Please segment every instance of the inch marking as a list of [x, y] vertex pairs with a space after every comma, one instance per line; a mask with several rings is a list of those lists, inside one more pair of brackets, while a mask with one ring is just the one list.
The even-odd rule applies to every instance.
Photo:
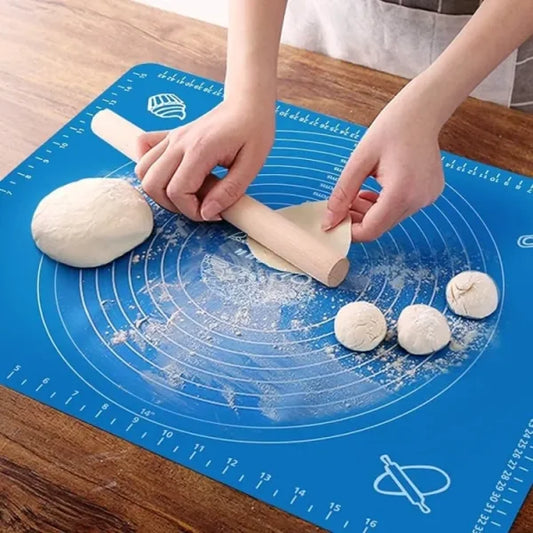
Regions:
[[241, 482], [242, 482], [245, 476], [244, 475], [244, 474], [240, 476], [238, 481]]
[[524, 456], [525, 458], [526, 459], [532, 462], [533, 462], [533, 458], [528, 456]]
[[346, 520], [346, 521], [343, 526], [344, 530], [345, 529], [347, 528], [349, 524], [349, 520]]
[[296, 493], [291, 500], [290, 502], [290, 506], [291, 504], [292, 506], [297, 499], [298, 495]]
[[173, 453], [176, 453], [179, 448], [179, 444], [178, 446], [177, 444], [173, 450]]
[[515, 489], [511, 487], [509, 487], [508, 490], [514, 493], [518, 493], [519, 492]]
[[523, 471], [527, 472], [530, 471], [526, 468], [522, 466], [519, 466], [519, 469]]
[[95, 419], [99, 417], [101, 415], [102, 411], [103, 410], [100, 410], [96, 413], [95, 418]]
[[523, 480], [523, 479], [516, 477], [513, 478], [513, 479], [518, 482], [521, 483], [525, 482]]
[[57, 392], [53, 392], [50, 396], [49, 398], [51, 399], [55, 397], [56, 393]]
[[331, 509], [326, 516], [325, 520], [329, 520], [331, 516], [333, 513], [333, 512]]
[[164, 441], [164, 437], [161, 437], [157, 443], [157, 444], [155, 445], [160, 446], [163, 441]]
[[81, 412], [85, 410], [86, 406], [85, 404], [83, 405], [82, 406], [79, 411]]
[[225, 475], [227, 472], [229, 468], [229, 464], [228, 463], [222, 471], [222, 475]]
[[210, 460], [208, 460], [205, 465], [205, 467], [209, 467], [212, 461]]
[[35, 392], [37, 392], [43, 387], [43, 383], [41, 383], [35, 390]]
[[512, 504], [512, 501], [508, 500], [509, 499], [502, 498], [502, 501], [506, 502], [504, 503]]
[[113, 418], [110, 423], [110, 425], [112, 425], [116, 422], [116, 418]]
[[192, 460], [195, 456], [197, 452], [194, 450], [189, 457], [189, 460]]
[[27, 381], [27, 379], [23, 379], [23, 382], [22, 380], [21, 385], [24, 385]]
[[279, 491], [277, 488], [273, 493], [273, 497], [276, 497]]
[[259, 481], [255, 487], [256, 490], [260, 488], [263, 482], [263, 480], [259, 480]]
[[312, 511], [313, 507], [312, 503], [308, 508], [307, 511], [309, 513]]
[[495, 526], [500, 527], [501, 527], [501, 524], [498, 523], [494, 521], [491, 521], [490, 523]]
[[148, 432], [144, 432], [141, 436], [141, 439], [144, 439], [146, 437], [147, 433]]
[[496, 512], [505, 516], [507, 515], [507, 513], [499, 509], [498, 508]]

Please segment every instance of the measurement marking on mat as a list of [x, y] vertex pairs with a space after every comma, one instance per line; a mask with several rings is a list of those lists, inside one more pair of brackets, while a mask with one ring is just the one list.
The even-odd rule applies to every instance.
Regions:
[[144, 432], [141, 436], [141, 439], [144, 439], [146, 437], [147, 433], [148, 432]]
[[290, 502], [290, 506], [291, 504], [292, 506], [297, 499], [298, 495], [296, 493], [291, 500]]
[[516, 477], [513, 478], [513, 479], [518, 482], [521, 483], [523, 483], [523, 479]]
[[242, 482], [245, 476], [244, 475], [244, 474], [240, 476], [238, 481], [241, 482]]
[[255, 489], [259, 489], [261, 486], [263, 482], [261, 479], [257, 484], [255, 488]]
[[212, 461], [210, 460], [208, 460], [205, 465], [207, 467], [209, 467]]
[[227, 472], [229, 468], [229, 464], [227, 464], [223, 470], [222, 473], [222, 475], [225, 475]]
[[178, 446], [177, 444], [173, 450], [173, 453], [176, 453], [179, 448], [179, 444]]
[[366, 526], [363, 531], [362, 533], [368, 533], [369, 529], [369, 526]]
[[86, 406], [85, 404], [83, 405], [82, 405], [79, 411], [81, 412], [85, 410]]
[[519, 492], [515, 489], [511, 487], [509, 487], [508, 490], [514, 493], [518, 493]]
[[312, 511], [313, 507], [313, 505], [310, 505], [307, 510], [308, 513]]
[[112, 425], [116, 422], [116, 418], [113, 418], [110, 423], [110, 425]]
[[102, 107], [97, 105], [96, 107], [95, 105], [96, 109], [100, 110], [104, 109]]
[[102, 411], [103, 410], [100, 410], [96, 413], [95, 418], [97, 418], [101, 415]]
[[522, 466], [519, 466], [519, 469], [523, 471], [527, 472], [530, 471], [526, 468]]
[[44, 150], [47, 152], [45, 153], [52, 153], [52, 151], [48, 149]]
[[491, 521], [490, 523], [495, 526], [500, 527], [501, 527], [501, 524], [498, 523], [494, 521]]
[[27, 164], [28, 168], [33, 169], [35, 168], [34, 165], [28, 164], [28, 166]]
[[498, 509], [496, 512], [505, 516], [507, 515], [507, 513], [503, 511]]
[[196, 455], [196, 451], [193, 451], [189, 457], [189, 460], [192, 460], [195, 456]]
[[334, 512], [330, 510], [326, 516], [325, 520], [329, 520], [329, 519], [333, 513]]
[[276, 497], [279, 491], [277, 488], [273, 493], [273, 497]]
[[349, 524], [349, 520], [346, 520], [346, 521], [343, 526], [344, 530], [345, 529], [347, 528]]
[[14, 375], [15, 371], [12, 371], [7, 375], [6, 380], [8, 380]]
[[526, 459], [533, 462], [533, 458], [528, 456], [524, 456], [525, 458]]
[[111, 92], [111, 95], [116, 96], [117, 96], [117, 93], [115, 92]]
[[24, 379], [21, 383], [21, 385], [24, 385], [27, 381], [27, 379]]
[[159, 447], [164, 440], [164, 437], [161, 437], [157, 443], [157, 447], [158, 445]]
[[133, 427], [133, 423], [130, 423], [128, 427], [126, 428], [126, 432], [129, 432], [132, 427]]
[[35, 392], [37, 392], [43, 387], [43, 383], [41, 383], [35, 390]]
[[56, 392], [53, 392], [50, 396], [49, 398], [52, 399], [54, 396], [55, 398]]
[[502, 501], [506, 502], [504, 503], [512, 504], [512, 501], [511, 501], [507, 499], [503, 498]]

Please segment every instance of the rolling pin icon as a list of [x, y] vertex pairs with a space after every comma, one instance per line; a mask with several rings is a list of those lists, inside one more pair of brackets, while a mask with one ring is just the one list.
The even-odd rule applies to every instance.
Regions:
[[432, 512], [425, 502], [425, 496], [414, 484], [411, 479], [407, 476], [402, 468], [396, 462], [392, 461], [388, 455], [382, 455], [380, 458], [385, 466], [385, 472], [393, 481], [397, 486], [401, 494], [405, 496], [411, 504], [416, 506], [425, 514]]
[[[349, 261], [345, 256], [318, 241], [304, 230], [263, 204], [249, 196], [245, 195], [232, 206], [221, 213], [222, 218], [255, 240], [315, 279], [329, 287], [337, 287], [345, 278], [349, 269]], [[91, 121], [91, 128], [94, 134], [134, 161], [138, 160], [137, 138], [144, 133], [142, 129], [109, 109], [97, 112]], [[220, 179], [211, 174], [207, 179], [201, 193], [205, 195], [210, 188]]]

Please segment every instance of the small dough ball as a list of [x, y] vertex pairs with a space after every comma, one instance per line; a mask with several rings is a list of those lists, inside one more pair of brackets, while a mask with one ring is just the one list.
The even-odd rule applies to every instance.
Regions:
[[409, 353], [415, 355], [427, 355], [440, 350], [446, 346], [451, 341], [451, 332], [445, 316], [437, 310], [427, 305], [421, 304], [407, 306], [401, 313], [397, 321], [398, 340], [399, 344]]
[[348, 349], [363, 352], [372, 350], [382, 342], [387, 332], [387, 326], [385, 318], [382, 312], [374, 305], [368, 302], [353, 302], [342, 307], [338, 312], [335, 318], [334, 325], [334, 330], [337, 340]]
[[153, 230], [153, 212], [143, 196], [129, 183], [120, 179], [98, 178], [89, 178], [70, 183], [57, 189], [45, 197], [38, 205], [31, 224], [32, 236], [37, 246], [43, 253], [60, 262], [75, 267], [97, 267], [108, 263], [121, 256], [143, 242]]
[[483, 272], [475, 271], [464, 271], [452, 278], [446, 288], [446, 296], [447, 302], [451, 310], [458, 315], [475, 319], [481, 319], [487, 317], [493, 313], [497, 308], [499, 300], [498, 289], [492, 278]]

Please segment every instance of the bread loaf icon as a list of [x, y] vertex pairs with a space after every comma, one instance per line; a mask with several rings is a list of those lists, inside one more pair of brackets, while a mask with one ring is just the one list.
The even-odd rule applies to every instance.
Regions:
[[164, 93], [151, 96], [148, 100], [148, 104], [147, 108], [149, 112], [160, 118], [177, 118], [181, 120], [185, 119], [186, 115], [186, 109], [185, 102], [176, 95], [171, 93]]

